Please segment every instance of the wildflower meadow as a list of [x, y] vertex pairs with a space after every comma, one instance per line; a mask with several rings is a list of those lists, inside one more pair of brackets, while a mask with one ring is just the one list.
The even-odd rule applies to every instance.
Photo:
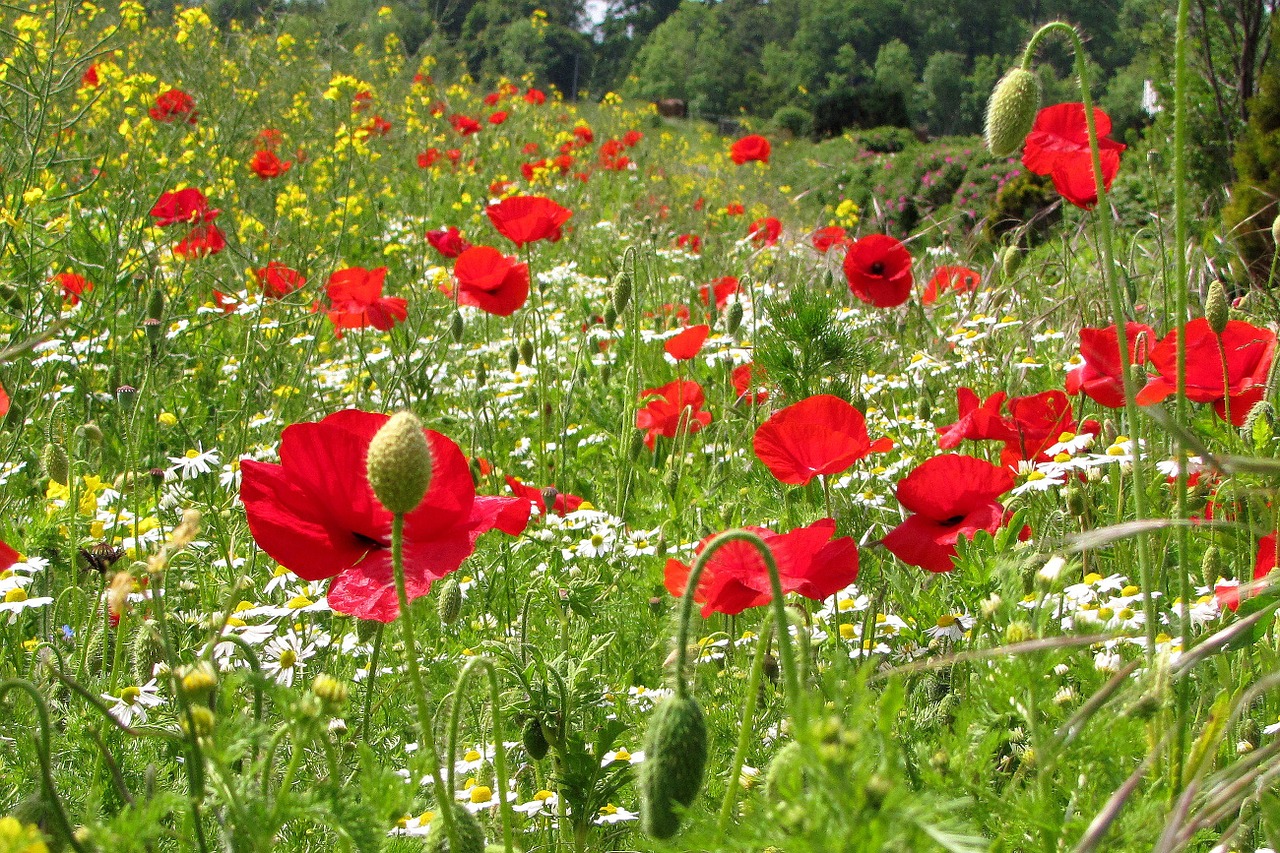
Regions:
[[[204, 8], [54, 1], [0, 7], [0, 853], [12, 851], [954, 851], [1272, 851], [1280, 848], [1280, 660], [1274, 622], [1280, 599], [1274, 210], [1239, 227], [1268, 247], [1259, 266], [1191, 202], [1187, 0], [1169, 45], [1176, 70], [1150, 134], [1120, 136], [1092, 94], [1089, 34], [1061, 21], [1040, 26], [993, 77], [984, 137], [848, 131], [817, 142], [746, 112], [718, 126], [615, 93], [566, 94], [533, 74], [478, 80], [401, 41], [377, 9], [349, 50], [284, 18], [218, 26]], [[1055, 102], [1038, 68], [1050, 53], [1076, 76]]]

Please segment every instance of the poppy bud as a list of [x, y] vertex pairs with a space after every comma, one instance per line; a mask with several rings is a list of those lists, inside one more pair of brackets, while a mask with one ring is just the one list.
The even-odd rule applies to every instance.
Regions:
[[518, 348], [513, 344], [508, 353], [508, 360], [510, 369], [513, 373], [516, 371], [519, 364], [520, 352]]
[[318, 674], [312, 684], [312, 692], [332, 710], [336, 710], [345, 703], [349, 696], [350, 688], [345, 682], [327, 674]]
[[160, 322], [163, 317], [165, 302], [164, 291], [160, 288], [154, 288], [149, 296], [146, 311], [146, 319]]
[[76, 429], [76, 434], [80, 436], [83, 440], [97, 444], [103, 440], [103, 434], [101, 429], [95, 422], [89, 422], [82, 425]]
[[1084, 515], [1087, 508], [1085, 497], [1082, 489], [1073, 485], [1064, 491], [1065, 502], [1068, 510], [1073, 516], [1080, 517]]
[[623, 268], [614, 278], [611, 297], [611, 304], [617, 315], [622, 315], [628, 306], [632, 295], [633, 282], [631, 276]]
[[765, 797], [775, 804], [780, 804], [798, 799], [803, 793], [804, 784], [803, 749], [798, 741], [791, 741], [775, 754], [765, 772]]
[[454, 817], [453, 823], [458, 845], [458, 849], [453, 851], [442, 819], [433, 820], [424, 847], [425, 853], [485, 853], [485, 843], [483, 831], [476, 817], [458, 803], [446, 803], [443, 807], [452, 808]]
[[654, 712], [645, 736], [645, 762], [641, 765], [640, 782], [640, 805], [642, 825], [645, 832], [654, 838], [665, 839], [672, 837], [679, 828], [679, 818], [672, 807], [676, 804], [690, 806], [701, 788], [707, 756], [707, 733], [701, 709], [692, 697], [677, 694], [663, 701]]
[[544, 758], [549, 751], [549, 743], [541, 723], [537, 718], [532, 718], [526, 722], [522, 732], [522, 741], [527, 753], [536, 761]]
[[1001, 262], [1003, 275], [1007, 278], [1013, 276], [1017, 271], [1021, 264], [1022, 258], [1022, 254], [1019, 248], [1015, 245], [1010, 245], [1004, 249], [1001, 255]]
[[1214, 333], [1220, 336], [1225, 331], [1229, 317], [1230, 306], [1221, 279], [1216, 279], [1210, 284], [1205, 307], [1205, 317]]
[[63, 486], [67, 486], [70, 478], [70, 462], [67, 452], [60, 444], [47, 443], [42, 453], [41, 460], [44, 471], [51, 481]]
[[367, 457], [367, 477], [375, 495], [385, 508], [395, 514], [409, 513], [420, 504], [429, 487], [432, 471], [431, 453], [420, 420], [409, 411], [402, 411], [391, 417], [376, 433], [369, 446]]
[[455, 342], [461, 342], [464, 332], [464, 322], [460, 311], [456, 310], [451, 313], [449, 320], [449, 329], [450, 335]]
[[532, 366], [534, 355], [534, 346], [531, 340], [526, 338], [520, 342], [519, 349], [519, 356], [521, 361], [527, 366]]
[[663, 478], [663, 485], [667, 492], [674, 496], [678, 488], [679, 482], [679, 470], [674, 467], [669, 467]]
[[735, 334], [740, 327], [743, 319], [743, 308], [740, 302], [734, 301], [729, 307], [726, 313], [726, 330], [728, 334]]
[[476, 368], [476, 381], [478, 386], [482, 387], [487, 384], [488, 375], [486, 366], [483, 362], [479, 362]]
[[997, 84], [988, 102], [985, 127], [985, 139], [990, 153], [996, 157], [1007, 157], [1016, 152], [1023, 144], [1034, 124], [1041, 100], [1040, 83], [1035, 74], [1022, 67], [1015, 67], [1007, 72]]
[[613, 329], [617, 321], [618, 313], [611, 302], [605, 306], [603, 317], [604, 325], [609, 329]]
[[1115, 442], [1119, 435], [1118, 429], [1115, 422], [1110, 418], [1103, 420], [1101, 436], [1105, 446], [1109, 446]]
[[1222, 575], [1222, 564], [1221, 553], [1217, 545], [1210, 545], [1206, 550], [1202, 558], [1201, 575], [1206, 586], [1212, 587]]
[[1266, 444], [1275, 435], [1275, 410], [1271, 403], [1265, 400], [1260, 400], [1249, 411], [1241, 430], [1242, 436], [1256, 447]]
[[158, 623], [154, 620], [148, 619], [139, 626], [130, 642], [129, 659], [134, 680], [139, 684], [145, 684], [154, 674], [156, 665], [164, 660], [164, 649], [163, 638]]
[[449, 625], [456, 621], [460, 613], [462, 604], [462, 592], [456, 579], [448, 578], [441, 587], [440, 594], [437, 600], [437, 613], [442, 624]]

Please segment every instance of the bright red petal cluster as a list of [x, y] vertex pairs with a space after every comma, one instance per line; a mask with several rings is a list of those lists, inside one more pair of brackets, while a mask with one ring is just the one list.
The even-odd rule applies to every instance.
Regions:
[[258, 149], [250, 160], [250, 168], [259, 179], [266, 180], [278, 177], [288, 171], [292, 165], [292, 161], [282, 161], [272, 150], [264, 149]]
[[307, 279], [297, 271], [279, 262], [271, 261], [265, 267], [255, 270], [255, 276], [262, 293], [269, 298], [280, 299], [298, 290], [306, 283]]
[[[1276, 346], [1275, 333], [1235, 319], [1228, 322], [1221, 336], [1216, 335], [1205, 318], [1199, 318], [1186, 323], [1186, 380], [1187, 398], [1195, 402], [1212, 403], [1219, 417], [1226, 419], [1228, 406], [1232, 425], [1242, 426], [1251, 408], [1263, 397]], [[1150, 361], [1159, 373], [1136, 395], [1139, 405], [1149, 405], [1161, 401], [1177, 391], [1177, 334], [1176, 329], [1167, 335], [1151, 350]]]
[[748, 236], [753, 242], [769, 246], [775, 245], [780, 238], [783, 227], [781, 222], [775, 217], [766, 217], [753, 221], [748, 227]]
[[765, 137], [753, 134], [744, 137], [734, 142], [730, 150], [730, 157], [735, 164], [742, 165], [748, 162], [757, 161], [768, 164], [771, 152], [771, 145]]
[[1005, 523], [1005, 509], [996, 499], [1014, 487], [1015, 479], [1011, 472], [974, 457], [947, 453], [925, 461], [898, 483], [896, 494], [900, 503], [913, 514], [884, 537], [883, 545], [905, 563], [937, 573], [952, 571], [958, 538], [971, 539], [979, 529], [993, 533]]
[[190, 124], [196, 124], [198, 119], [194, 100], [188, 93], [176, 88], [167, 91], [158, 96], [154, 105], [148, 111], [150, 117], [154, 120], [161, 123], [172, 123], [180, 118]]
[[[1080, 333], [1080, 351], [1085, 363], [1069, 372], [1064, 380], [1067, 394], [1083, 393], [1104, 407], [1118, 409], [1125, 405], [1123, 381], [1123, 368], [1117, 326], [1113, 325], [1102, 329], [1083, 327]], [[1127, 321], [1125, 328], [1129, 364], [1144, 364], [1155, 339], [1155, 332], [1149, 325]]]
[[[306, 581], [331, 579], [328, 600], [334, 611], [381, 622], [392, 622], [399, 613], [390, 550], [392, 515], [377, 501], [367, 479], [365, 458], [372, 438], [389, 416], [348, 409], [331, 415], [319, 422], [289, 425], [282, 434], [279, 465], [244, 460], [240, 495], [254, 540], [268, 555]], [[494, 528], [515, 536], [527, 525], [530, 504], [523, 499], [476, 496], [467, 461], [455, 443], [437, 432], [424, 430], [432, 456], [432, 478], [421, 505], [404, 517], [404, 558], [406, 589], [410, 601], [427, 594], [433, 581], [454, 572], [472, 552], [478, 536]]]
[[862, 412], [843, 399], [832, 395], [816, 395], [782, 409], [775, 413], [756, 430], [753, 441], [753, 448], [757, 457], [780, 482], [804, 486], [820, 475], [829, 475], [843, 472], [870, 453], [888, 451], [894, 443], [885, 437], [872, 443], [869, 437]]
[[828, 226], [816, 230], [811, 236], [811, 242], [815, 249], [824, 254], [836, 247], [850, 245], [845, 229], [839, 226]]
[[325, 289], [331, 305], [327, 313], [336, 330], [371, 327], [386, 331], [407, 318], [407, 301], [403, 298], [382, 296], [387, 267], [382, 267], [371, 270], [359, 267], [340, 269], [331, 274]]
[[657, 436], [673, 438], [681, 432], [696, 433], [711, 422], [712, 417], [709, 412], [702, 410], [705, 400], [704, 392], [699, 384], [690, 380], [677, 380], [660, 387], [647, 389], [642, 392], [641, 399], [653, 398], [636, 414], [636, 428], [646, 430], [644, 442], [649, 449], [653, 451]]
[[486, 208], [486, 213], [496, 229], [503, 235], [521, 247], [531, 242], [544, 239], [557, 243], [562, 237], [562, 226], [572, 216], [572, 212], [548, 198], [540, 196], [512, 196]]
[[529, 293], [530, 281], [528, 265], [517, 262], [515, 258], [502, 255], [497, 249], [486, 246], [475, 246], [467, 249], [460, 254], [455, 262], [454, 275], [458, 283], [458, 300], [460, 304], [469, 305], [499, 316], [509, 316], [525, 304]]
[[[1097, 202], [1097, 193], [1087, 130], [1085, 109], [1083, 103], [1063, 103], [1040, 110], [1024, 146], [1023, 163], [1029, 171], [1041, 175], [1051, 175], [1055, 187], [1065, 200], [1080, 208], [1091, 209]], [[1120, 154], [1127, 146], [1106, 137], [1111, 131], [1111, 120], [1104, 111], [1094, 107], [1094, 119], [1099, 145], [1104, 187], [1109, 190], [1119, 168]]]
[[924, 305], [933, 305], [942, 293], [949, 291], [960, 293], [975, 291], [981, 283], [981, 275], [974, 270], [961, 266], [940, 266], [935, 271], [922, 295], [921, 300]]
[[731, 374], [731, 383], [736, 393], [738, 402], [746, 402], [749, 406], [765, 402], [768, 398], [768, 391], [760, 389], [753, 390], [753, 385], [759, 382], [760, 377], [753, 363], [749, 362], [735, 367]]
[[[957, 390], [958, 418], [957, 423], [937, 428], [940, 449], [954, 449], [964, 440], [996, 440], [1004, 443], [1001, 460], [1009, 469], [1016, 469], [1021, 461], [1039, 459], [1046, 448], [1057, 442], [1062, 434], [1076, 429], [1072, 408], [1067, 396], [1061, 391], [1053, 390], [1011, 399], [1003, 392], [995, 393], [979, 404], [979, 397], [972, 389], [963, 386]], [[1008, 416], [1001, 414], [1007, 405]]]
[[876, 307], [893, 307], [903, 304], [909, 298], [913, 282], [911, 267], [912, 259], [905, 246], [895, 238], [881, 234], [872, 234], [859, 239], [848, 250], [843, 263], [843, 269], [851, 290], [859, 299]]
[[[755, 527], [746, 528], [762, 537], [777, 566], [783, 593], [796, 593], [814, 600], [823, 600], [853, 582], [858, 575], [858, 552], [856, 544], [850, 537], [835, 538], [835, 521], [829, 517], [786, 533], [778, 533]], [[748, 608], [770, 603], [772, 599], [771, 581], [763, 558], [753, 545], [741, 540], [729, 542], [715, 551], [701, 575], [693, 598], [703, 605], [702, 614], [705, 618], [714, 612], [735, 615]], [[674, 597], [683, 597], [692, 567], [670, 558], [665, 567], [665, 586]], [[698, 545], [696, 553], [701, 553], [714, 536], [709, 536]]]
[[203, 193], [197, 188], [189, 187], [180, 190], [163, 193], [151, 210], [149, 215], [155, 219], [154, 226], [165, 227], [179, 223], [211, 222], [219, 216], [220, 210], [209, 208], [207, 200]]
[[428, 231], [425, 236], [429, 243], [443, 256], [451, 259], [456, 258], [472, 246], [461, 234], [458, 228], [450, 225], [448, 228]]
[[734, 276], [726, 276], [715, 279], [707, 285], [700, 287], [699, 296], [703, 304], [710, 307], [713, 299], [716, 310], [720, 311], [726, 306], [728, 298], [739, 291], [740, 287], [739, 279]]
[[198, 225], [173, 247], [173, 252], [176, 256], [186, 259], [191, 259], [219, 253], [226, 247], [226, 241], [223, 233], [213, 222]]
[[59, 288], [64, 301], [73, 306], [78, 305], [83, 294], [93, 289], [94, 285], [79, 274], [71, 272], [64, 272], [54, 276], [52, 280]]
[[665, 352], [677, 361], [692, 359], [698, 354], [710, 333], [710, 327], [704, 324], [687, 327], [673, 337], [667, 340], [664, 345]]

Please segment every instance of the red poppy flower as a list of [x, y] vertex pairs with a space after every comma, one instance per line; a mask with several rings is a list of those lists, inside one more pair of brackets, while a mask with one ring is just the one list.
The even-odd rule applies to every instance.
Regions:
[[590, 144], [594, 141], [594, 134], [591, 128], [585, 125], [578, 125], [574, 127], [572, 132], [575, 138], [575, 144], [580, 147]]
[[[4, 542], [0, 540], [0, 571], [4, 571], [22, 559], [21, 554]], [[0, 415], [4, 415], [5, 411], [0, 411]], [[4, 410], [7, 411], [7, 404]], [[0, 394], [3, 394], [2, 388]]]
[[196, 124], [198, 114], [194, 108], [196, 104], [190, 95], [179, 89], [171, 89], [158, 96], [153, 107], [148, 110], [151, 119], [161, 123], [171, 123], [180, 118], [190, 124]]
[[543, 105], [546, 101], [546, 94], [536, 88], [530, 88], [524, 93], [523, 97], [526, 102], [535, 105]]
[[731, 374], [731, 383], [737, 395], [737, 400], [752, 405], [765, 402], [768, 397], [768, 392], [764, 390], [752, 391], [753, 382], [756, 381], [754, 364], [749, 362], [736, 367]]
[[173, 247], [173, 252], [176, 256], [186, 259], [191, 259], [219, 253], [226, 247], [225, 235], [213, 222], [196, 225], [188, 234]]
[[921, 300], [924, 305], [933, 305], [944, 291], [951, 291], [959, 293], [971, 292], [977, 289], [981, 282], [981, 275], [974, 270], [961, 266], [941, 266], [936, 269], [927, 286]]
[[373, 95], [371, 91], [367, 90], [360, 90], [354, 94], [351, 109], [353, 113], [360, 113], [366, 110], [373, 102]]
[[[1012, 469], [1025, 460], [1035, 460], [1065, 432], [1075, 431], [1076, 425], [1070, 403], [1064, 392], [1053, 390], [1032, 395], [1008, 399], [1004, 391], [993, 394], [980, 404], [978, 396], [972, 389], [961, 387], [957, 391], [959, 417], [956, 423], [937, 428], [940, 449], [956, 448], [963, 440], [996, 440], [1004, 443], [1001, 458], [1003, 464]], [[1000, 413], [1007, 403], [1008, 417]]]
[[91, 63], [81, 77], [81, 87], [97, 88], [100, 84], [99, 74], [96, 63]]
[[[1097, 196], [1083, 103], [1063, 103], [1039, 110], [1032, 130], [1025, 141], [1023, 163], [1029, 171], [1041, 175], [1051, 175], [1055, 187], [1064, 199], [1078, 207], [1090, 209], [1097, 203]], [[1120, 154], [1127, 146], [1106, 137], [1111, 129], [1111, 122], [1104, 110], [1094, 107], [1095, 126], [1099, 139], [1100, 159], [1105, 187], [1109, 190], [1119, 168]]]
[[[330, 606], [337, 612], [382, 622], [394, 621], [398, 611], [390, 548], [392, 514], [378, 502], [368, 482], [365, 459], [370, 441], [389, 416], [346, 409], [317, 422], [289, 425], [282, 434], [279, 465], [244, 460], [240, 494], [254, 540], [274, 560], [307, 581], [332, 579], [328, 595]], [[403, 531], [405, 580], [409, 601], [427, 594], [432, 582], [458, 569], [473, 550], [478, 536], [494, 528], [515, 536], [528, 524], [529, 502], [513, 498], [477, 496], [465, 458], [454, 442], [435, 431], [424, 430], [432, 456], [432, 478], [421, 505], [405, 516]]]
[[771, 145], [765, 137], [758, 135], [748, 135], [734, 142], [730, 150], [730, 155], [733, 162], [738, 165], [742, 165], [748, 162], [759, 161], [768, 164], [771, 151]]
[[255, 141], [257, 148], [273, 151], [277, 151], [283, 142], [283, 134], [279, 129], [273, 128], [265, 128], [257, 134]]
[[307, 279], [297, 271], [277, 261], [271, 261], [265, 267], [255, 270], [255, 275], [260, 289], [265, 296], [275, 299], [280, 299], [298, 290], [306, 283]]
[[702, 347], [711, 330], [708, 325], [702, 324], [687, 327], [665, 342], [664, 347], [665, 352], [677, 361], [686, 360], [695, 357]]
[[776, 217], [766, 217], [753, 221], [748, 227], [748, 235], [754, 242], [769, 246], [775, 245], [780, 237], [782, 230], [782, 224]]
[[[545, 515], [547, 510], [544, 493], [547, 491], [522, 483], [518, 479], [508, 475], [505, 479], [509, 487], [516, 497], [527, 501], [538, 509], [539, 513]], [[549, 489], [555, 493], [552, 511], [563, 518], [567, 512], [576, 511], [584, 501], [582, 497], [558, 492], [553, 486]]]
[[1277, 565], [1277, 533], [1273, 531], [1260, 539], [1257, 553], [1255, 559], [1255, 567], [1253, 575], [1253, 581], [1265, 581]]
[[479, 132], [481, 128], [480, 122], [470, 117], [459, 114], [454, 114], [448, 119], [453, 128], [462, 136], [468, 136]]
[[572, 212], [548, 198], [540, 196], [512, 196], [486, 208], [486, 213], [497, 230], [520, 247], [535, 241], [545, 239], [556, 242], [562, 238], [562, 225], [572, 216]]
[[701, 238], [697, 235], [689, 233], [678, 235], [675, 245], [679, 248], [686, 249], [691, 253], [695, 254], [700, 253], [702, 242]]
[[6, 390], [0, 385], [0, 417], [2, 417], [9, 412], [11, 405], [11, 399]]
[[206, 197], [199, 189], [189, 187], [176, 191], [166, 192], [161, 195], [149, 213], [156, 220], [154, 225], [163, 227], [178, 223], [211, 222], [220, 214], [220, 210], [209, 209]]
[[292, 165], [292, 161], [282, 161], [272, 150], [260, 149], [255, 152], [250, 162], [250, 168], [258, 178], [265, 180], [277, 177], [288, 171]]
[[[1123, 364], [1120, 354], [1117, 326], [1113, 324], [1103, 329], [1082, 328], [1080, 334], [1080, 350], [1085, 363], [1069, 372], [1064, 380], [1067, 394], [1083, 393], [1106, 408], [1118, 409], [1125, 405], [1123, 382]], [[1145, 324], [1130, 322], [1125, 324], [1129, 363], [1143, 364], [1156, 336], [1154, 330]]]
[[[856, 544], [850, 537], [835, 538], [835, 521], [829, 517], [783, 534], [756, 527], [745, 528], [759, 535], [774, 557], [784, 595], [793, 592], [817, 601], [827, 598], [855, 581], [858, 573], [858, 552]], [[702, 572], [693, 596], [696, 602], [703, 604], [702, 614], [704, 618], [715, 612], [731, 615], [772, 602], [772, 589], [767, 567], [755, 546], [743, 541], [732, 541], [717, 549]], [[670, 558], [664, 572], [665, 587], [675, 598], [683, 597], [692, 567]], [[714, 536], [709, 536], [700, 542], [695, 553], [701, 553]]]
[[434, 164], [442, 155], [438, 149], [432, 147], [417, 155], [417, 164], [419, 168], [428, 168]]
[[[1220, 339], [1213, 331], [1205, 318], [1199, 318], [1186, 323], [1186, 387], [1188, 400], [1213, 404], [1216, 413], [1225, 420], [1229, 401], [1231, 422], [1236, 426], [1242, 426], [1250, 410], [1263, 396], [1276, 345], [1275, 333], [1242, 321], [1229, 320]], [[1176, 330], [1170, 332], [1151, 350], [1150, 361], [1158, 372], [1137, 395], [1138, 405], [1149, 405], [1163, 400], [1177, 390]]]
[[911, 256], [903, 244], [894, 238], [883, 234], [872, 234], [859, 239], [850, 246], [843, 263], [843, 269], [851, 290], [859, 299], [876, 307], [893, 307], [903, 304], [909, 298], [913, 282], [911, 267]]
[[743, 204], [738, 202], [732, 202], [727, 204], [724, 210], [725, 215], [730, 216], [736, 216], [745, 214], [745, 208]]
[[456, 258], [463, 252], [472, 247], [455, 226], [450, 226], [447, 228], [429, 231], [425, 235], [429, 243], [445, 258]]
[[887, 549], [905, 563], [937, 573], [952, 571], [958, 538], [971, 539], [978, 530], [997, 531], [1005, 522], [1005, 509], [996, 499], [1014, 487], [1015, 479], [1011, 472], [974, 457], [950, 454], [931, 458], [918, 466], [897, 484], [896, 494], [899, 502], [913, 514], [886, 535], [882, 542]]
[[493, 125], [500, 125], [506, 121], [508, 117], [508, 113], [505, 111], [496, 111], [488, 116], [488, 122]]
[[331, 305], [326, 313], [337, 330], [371, 327], [386, 331], [407, 318], [407, 301], [403, 298], [382, 296], [387, 267], [381, 267], [371, 270], [359, 267], [338, 270], [331, 274], [326, 285], [326, 292]]
[[811, 241], [816, 250], [825, 254], [834, 247], [850, 245], [845, 229], [839, 226], [828, 226], [817, 230], [812, 234]]
[[658, 436], [673, 438], [681, 432], [696, 433], [712, 421], [711, 413], [701, 410], [705, 400], [703, 390], [699, 384], [690, 380], [678, 380], [657, 388], [645, 389], [640, 396], [641, 401], [653, 397], [636, 415], [636, 428], [646, 430], [645, 444], [652, 451]]
[[717, 311], [722, 310], [726, 305], [729, 297], [738, 292], [740, 288], [739, 279], [733, 276], [725, 276], [714, 280], [708, 285], [702, 286], [699, 290], [699, 295], [703, 304], [709, 307], [714, 299], [714, 304]]
[[893, 447], [893, 441], [885, 437], [873, 442], [869, 439], [863, 414], [848, 402], [832, 395], [816, 395], [779, 410], [756, 429], [752, 446], [757, 457], [780, 482], [805, 486], [819, 475], [829, 475], [843, 472], [871, 452], [885, 452]]
[[625, 132], [622, 138], [622, 141], [625, 146], [629, 148], [635, 147], [643, 138], [643, 133], [635, 129]]
[[60, 288], [63, 299], [72, 306], [79, 305], [81, 295], [93, 289], [94, 285], [82, 276], [72, 272], [64, 272], [54, 276], [52, 280]]
[[525, 304], [529, 293], [530, 280], [528, 266], [488, 246], [477, 246], [466, 249], [458, 256], [454, 268], [454, 275], [458, 282], [458, 300], [461, 304], [474, 306], [497, 316], [509, 316]]

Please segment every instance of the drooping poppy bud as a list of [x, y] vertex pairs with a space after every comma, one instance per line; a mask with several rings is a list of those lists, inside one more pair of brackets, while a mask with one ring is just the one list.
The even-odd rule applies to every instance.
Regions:
[[1039, 81], [1035, 74], [1024, 68], [1016, 67], [1007, 72], [997, 84], [988, 102], [985, 127], [985, 139], [990, 153], [996, 157], [1008, 157], [1019, 149], [1032, 129], [1040, 104], [1041, 93]]
[[679, 830], [679, 818], [672, 807], [676, 804], [690, 806], [701, 788], [707, 756], [707, 732], [701, 708], [691, 696], [674, 695], [660, 704], [654, 712], [645, 736], [645, 762], [641, 765], [640, 792], [641, 818], [644, 831], [652, 837], [663, 839], [671, 838]]

